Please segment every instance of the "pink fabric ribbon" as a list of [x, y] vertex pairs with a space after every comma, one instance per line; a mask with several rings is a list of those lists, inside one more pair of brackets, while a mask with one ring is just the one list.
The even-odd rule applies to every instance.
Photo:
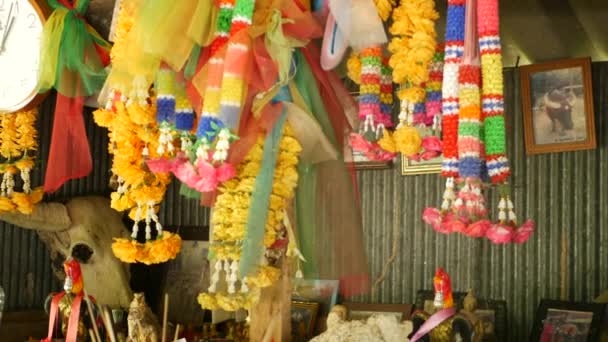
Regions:
[[410, 342], [414, 342], [419, 340], [443, 322], [448, 319], [456, 313], [454, 306], [449, 308], [443, 309], [439, 311], [434, 314], [427, 320], [424, 323], [410, 340]]

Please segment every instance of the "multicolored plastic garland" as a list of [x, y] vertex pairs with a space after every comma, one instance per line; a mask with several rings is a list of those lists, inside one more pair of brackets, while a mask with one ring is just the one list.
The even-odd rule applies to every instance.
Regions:
[[[516, 215], [505, 184], [499, 184], [499, 221], [494, 224], [488, 220], [482, 183], [491, 165], [495, 167], [492, 183], [505, 183], [509, 172], [505, 151], [505, 139], [502, 92], [502, 63], [500, 57], [500, 43], [498, 29], [498, 0], [467, 0], [466, 11], [466, 40], [463, 45], [464, 51], [463, 60], [459, 60], [460, 43], [456, 42], [452, 44], [446, 44], [446, 63], [444, 77], [444, 145], [446, 150], [444, 154], [443, 174], [447, 179], [441, 210], [430, 208], [424, 210], [423, 219], [437, 231], [446, 234], [457, 232], [473, 237], [485, 237], [496, 244], [515, 242], [522, 243], [528, 240], [534, 230], [534, 224], [529, 220], [518, 229]], [[446, 36], [453, 34], [457, 39], [465, 30], [465, 20], [459, 20], [465, 11], [464, 5], [450, 2], [448, 12], [448, 24]], [[459, 76], [458, 97], [453, 96], [455, 90], [451, 87], [455, 75]], [[453, 158], [454, 128], [458, 133], [456, 148], [458, 159]], [[455, 195], [455, 175], [460, 175], [458, 196]], [[492, 151], [492, 156], [486, 158], [486, 147], [489, 144], [493, 146], [487, 148]], [[451, 46], [453, 59], [448, 61], [448, 45]], [[481, 71], [478, 65], [479, 61], [479, 51], [481, 51]], [[479, 46], [477, 47], [477, 31], [479, 35]], [[486, 122], [490, 123], [490, 128], [484, 127]], [[460, 118], [455, 125], [454, 121], [455, 117]]]

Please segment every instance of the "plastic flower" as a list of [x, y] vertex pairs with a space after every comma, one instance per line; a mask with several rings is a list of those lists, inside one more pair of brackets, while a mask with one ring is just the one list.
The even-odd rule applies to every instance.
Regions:
[[439, 210], [435, 208], [434, 208], [429, 207], [424, 209], [423, 214], [423, 218], [424, 222], [430, 225], [436, 230], [440, 230], [440, 228], [443, 218], [443, 216]]
[[466, 227], [466, 228], [463, 232], [465, 235], [476, 238], [483, 237], [487, 234], [486, 233], [491, 226], [493, 224], [488, 220], [481, 220], [476, 222], [475, 222]]
[[505, 224], [499, 223], [491, 226], [487, 231], [486, 236], [492, 243], [497, 244], [507, 244], [511, 242], [513, 237], [513, 233], [514, 231], [512, 227]]
[[442, 150], [442, 143], [440, 138], [439, 137], [430, 135], [431, 136], [425, 136], [422, 140], [422, 146], [425, 150], [430, 151], [434, 151], [441, 152]]
[[418, 131], [415, 127], [403, 126], [394, 131], [393, 137], [397, 150], [407, 157], [416, 154], [420, 151], [422, 144], [422, 140]]
[[523, 225], [516, 230], [515, 231], [513, 235], [513, 242], [518, 244], [525, 243], [530, 237], [533, 233], [535, 229], [535, 225], [533, 220], [527, 220]]
[[123, 262], [128, 263], [135, 263], [140, 255], [139, 246], [137, 242], [133, 240], [125, 239], [114, 239], [114, 243], [112, 245], [112, 250], [114, 254], [117, 258]]

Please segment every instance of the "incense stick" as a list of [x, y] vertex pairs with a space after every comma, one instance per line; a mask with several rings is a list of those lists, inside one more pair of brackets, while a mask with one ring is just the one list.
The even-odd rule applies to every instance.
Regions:
[[173, 341], [177, 341], [181, 327], [181, 325], [179, 324], [177, 324], [176, 329], [174, 336], [174, 337]]
[[99, 342], [95, 337], [95, 335], [92, 329], [88, 329], [88, 330], [90, 337], [91, 341], [94, 342]]
[[83, 292], [85, 301], [89, 315], [93, 328], [93, 330], [95, 334], [96, 340], [101, 342], [102, 341], [98, 330], [94, 314], [93, 313], [93, 305], [90, 301], [87, 291], [83, 289]]
[[109, 310], [107, 306], [104, 306], [102, 309], [103, 316], [104, 320], [103, 320], [105, 324], [108, 337], [109, 337], [111, 342], [118, 342], [117, 337], [114, 328], [114, 323], [112, 319], [112, 317]]
[[167, 293], [165, 293], [164, 300], [164, 310], [163, 314], [162, 333], [162, 342], [166, 342], [167, 322], [168, 317], [168, 313], [169, 297]]

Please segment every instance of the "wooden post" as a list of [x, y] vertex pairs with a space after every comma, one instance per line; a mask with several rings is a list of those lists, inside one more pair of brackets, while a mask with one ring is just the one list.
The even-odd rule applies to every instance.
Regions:
[[[267, 333], [268, 328], [275, 329], [271, 333], [272, 339], [269, 341], [279, 342], [290, 341], [291, 335], [291, 279], [289, 269], [289, 259], [284, 257], [281, 261], [281, 274], [279, 279], [273, 286], [263, 289], [261, 294], [260, 301], [250, 312], [250, 341], [255, 342], [259, 342], [264, 341], [264, 337]], [[270, 324], [275, 319], [276, 324]]]

